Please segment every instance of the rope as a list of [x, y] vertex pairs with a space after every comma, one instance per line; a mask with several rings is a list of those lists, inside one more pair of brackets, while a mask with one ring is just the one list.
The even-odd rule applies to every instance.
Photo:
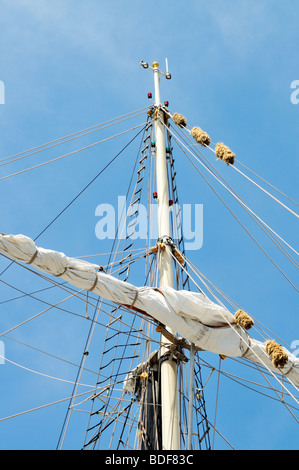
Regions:
[[[250, 237], [257, 245], [273, 264], [281, 273], [285, 278], [293, 287], [298, 293], [299, 291], [289, 278], [287, 276], [272, 259], [268, 254], [250, 233], [238, 218], [224, 201], [213, 187], [204, 176], [196, 166], [192, 160], [190, 158], [184, 151], [180, 145], [181, 144], [178, 144], [184, 153], [195, 168], [200, 174], [213, 191], [229, 211], [242, 227]], [[180, 139], [178, 139], [174, 136], [175, 140], [177, 141]], [[225, 186], [220, 180], [219, 182], [224, 186]], [[210, 170], [207, 168], [210, 173], [212, 174]]]
[[[133, 170], [130, 182], [129, 183], [127, 192], [126, 197], [127, 198], [130, 190], [133, 178], [133, 175], [137, 165], [138, 157], [139, 154], [141, 149], [141, 142]], [[114, 251], [113, 263], [115, 262], [116, 256], [119, 250], [120, 241], [122, 237], [121, 233], [117, 246], [115, 253]], [[115, 238], [113, 242], [112, 251], [111, 249], [112, 252], [116, 243], [117, 236], [119, 235], [119, 227], [117, 227], [117, 233]], [[101, 373], [101, 367], [103, 360], [103, 354], [102, 354], [100, 366], [98, 374], [98, 379]], [[91, 418], [93, 406], [93, 402], [92, 404], [88, 423], [88, 427], [91, 419]], [[122, 233], [123, 233], [124, 228], [127, 221], [128, 214], [126, 214], [124, 225], [122, 229]], [[108, 329], [107, 327], [106, 332], [105, 344], [107, 340]], [[107, 400], [106, 406], [106, 410], [109, 405], [109, 400]], [[86, 442], [88, 429], [86, 432], [85, 438], [85, 442]], [[123, 322], [119, 321], [119, 328]], [[149, 127], [144, 129], [144, 132], [149, 129]], [[120, 334], [119, 330], [116, 334], [116, 336]], [[111, 262], [111, 256], [108, 261]], [[110, 318], [111, 320], [112, 314], [112, 313], [111, 313]], [[123, 213], [122, 215], [121, 213], [121, 219], [122, 217]], [[134, 320], [136, 316], [135, 314], [134, 318]], [[131, 198], [131, 202], [132, 204], [132, 200]]]
[[[0, 418], [0, 422], [13, 418], [29, 413], [35, 411], [60, 403], [61, 403], [70, 399], [71, 398], [72, 398], [75, 396], [71, 395], [73, 396], [69, 397], [49, 403], [45, 405], [40, 405], [42, 406], [37, 407], [18, 413], [8, 416], [4, 418]], [[90, 393], [90, 389], [89, 391], [84, 392], [76, 395], [75, 397], [76, 397], [82, 396], [86, 394], [86, 393]], [[96, 388], [93, 390], [97, 390]]]
[[278, 192], [282, 195], [288, 199], [296, 205], [299, 206], [299, 204], [283, 192], [267, 181], [255, 172], [246, 166], [241, 162], [238, 160], [235, 161], [245, 168], [260, 179]]
[[[194, 153], [175, 136], [174, 137], [177, 142], [179, 141], [186, 149], [201, 165], [205, 167], [208, 171], [221, 185], [225, 187], [228, 191], [237, 201], [237, 202], [243, 206], [245, 210], [247, 210], [257, 219], [269, 230], [276, 236], [284, 243], [293, 251], [298, 255], [299, 255], [299, 253], [292, 247], [280, 236], [270, 227], [256, 214], [250, 209], [248, 205], [246, 205], [244, 201], [239, 197], [235, 191], [231, 190], [227, 187], [228, 185], [229, 186], [227, 182], [222, 178], [225, 182], [227, 185], [227, 186], [203, 163]], [[203, 154], [200, 152], [203, 157], [205, 158]], [[180, 147], [182, 151], [186, 154], [182, 149], [181, 147]]]
[[284, 204], [270, 193], [254, 181], [245, 174], [240, 170], [234, 166], [233, 168], [243, 176], [247, 179], [264, 192], [274, 200], [291, 213], [297, 217], [299, 217], [299, 214], [298, 214], [292, 210], [287, 206]]
[[[216, 154], [217, 158], [222, 160], [229, 164], [232, 167], [255, 185], [283, 207], [297, 217], [299, 217], [299, 215], [293, 211], [270, 193], [263, 188], [246, 175], [233, 165], [235, 160], [235, 154], [225, 145], [221, 143], [216, 143], [215, 150], [209, 147], [210, 142], [210, 138], [207, 133], [203, 132], [199, 127], [195, 127], [190, 130], [186, 129], [193, 137], [199, 144], [207, 147]], [[172, 117], [173, 121], [180, 127], [186, 127], [186, 118], [176, 112]], [[269, 183], [268, 183], [256, 174], [257, 173], [251, 172], [253, 173], [293, 202], [298, 205], [297, 203]], [[183, 126], [179, 121], [184, 118], [185, 125]], [[175, 116], [178, 116], [178, 119], [174, 119]], [[248, 169], [244, 164], [243, 166]], [[182, 118], [179, 117], [182, 116]]]

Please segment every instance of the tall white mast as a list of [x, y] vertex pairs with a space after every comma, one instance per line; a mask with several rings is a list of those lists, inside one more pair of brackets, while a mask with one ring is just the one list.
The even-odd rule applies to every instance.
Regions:
[[[168, 79], [170, 76], [167, 69], [167, 74], [162, 73], [159, 69], [159, 64], [155, 62], [151, 66], [154, 75], [155, 95], [155, 113], [154, 117], [156, 152], [156, 185], [158, 209], [158, 228], [159, 238], [164, 237], [171, 237], [171, 229], [169, 209], [169, 192], [167, 171], [166, 148], [164, 121], [164, 114], [161, 108], [160, 85], [160, 74], [165, 75]], [[178, 399], [178, 364], [171, 358], [169, 346], [172, 344], [163, 337], [162, 340], [164, 345], [161, 351], [161, 401], [162, 423], [162, 450], [180, 450], [179, 418]], [[159, 252], [159, 281], [160, 287], [165, 286], [173, 287], [173, 260], [168, 246], [165, 250]]]

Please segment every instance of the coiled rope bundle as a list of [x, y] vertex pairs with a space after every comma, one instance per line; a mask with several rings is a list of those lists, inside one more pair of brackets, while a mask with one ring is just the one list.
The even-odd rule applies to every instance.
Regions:
[[246, 330], [250, 329], [254, 324], [254, 322], [252, 318], [244, 311], [243, 310], [239, 310], [235, 313], [234, 318], [236, 324]]
[[287, 364], [288, 360], [288, 356], [284, 349], [283, 349], [281, 345], [277, 344], [274, 340], [268, 340], [265, 345], [267, 354], [269, 355], [272, 360], [272, 362], [273, 366], [277, 368], [279, 367], [283, 367]]
[[203, 146], [209, 146], [209, 145], [211, 141], [210, 136], [200, 128], [198, 127], [193, 127], [191, 131], [192, 138], [193, 137], [196, 141], [196, 142]]
[[218, 159], [220, 159], [228, 164], [234, 164], [235, 155], [227, 146], [222, 143], [217, 143], [216, 147], [215, 148], [215, 152]]

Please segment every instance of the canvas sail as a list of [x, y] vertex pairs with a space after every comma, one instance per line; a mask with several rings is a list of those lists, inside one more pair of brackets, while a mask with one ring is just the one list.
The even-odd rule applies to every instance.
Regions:
[[234, 316], [223, 307], [213, 302], [202, 293], [176, 290], [170, 287], [162, 287], [158, 289], [146, 286], [137, 287], [127, 282], [122, 281], [102, 271], [99, 265], [66, 256], [64, 253], [37, 247], [31, 239], [23, 235], [12, 235], [0, 234], [0, 252], [14, 260], [28, 264], [42, 272], [59, 277], [74, 286], [94, 293], [117, 304], [122, 305], [150, 316], [160, 323], [170, 328], [184, 338], [194, 343], [197, 348], [230, 357], [243, 357], [266, 367], [271, 371], [286, 376], [294, 386], [299, 386], [299, 359], [288, 351], [288, 363], [283, 367], [278, 368], [273, 366], [271, 359], [266, 352], [265, 344], [253, 338], [243, 329], [234, 323]]

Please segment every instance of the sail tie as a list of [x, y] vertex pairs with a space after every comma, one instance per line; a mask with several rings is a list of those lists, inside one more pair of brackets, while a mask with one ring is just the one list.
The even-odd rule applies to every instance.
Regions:
[[254, 322], [252, 318], [244, 311], [243, 310], [239, 310], [235, 313], [234, 317], [235, 321], [236, 324], [246, 330], [250, 329], [254, 324]]
[[35, 259], [36, 258], [38, 254], [38, 250], [36, 249], [35, 253], [33, 255], [30, 260], [30, 261], [27, 262], [27, 264], [32, 264]]
[[63, 276], [66, 272], [68, 268], [66, 267], [63, 272], [58, 274], [54, 274], [55, 277], [59, 277]]
[[135, 303], [136, 303], [138, 296], [138, 289], [136, 289], [134, 299], [132, 303], [129, 308], [131, 308], [129, 309], [133, 308]]

